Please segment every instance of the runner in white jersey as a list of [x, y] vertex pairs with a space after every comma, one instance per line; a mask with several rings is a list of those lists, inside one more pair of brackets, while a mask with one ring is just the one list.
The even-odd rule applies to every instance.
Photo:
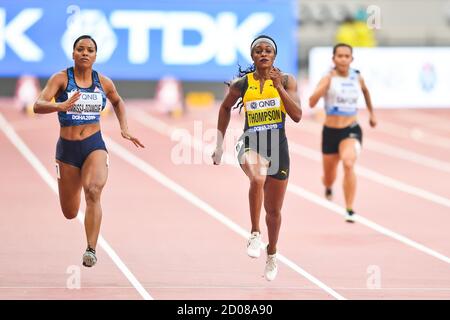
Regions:
[[346, 221], [354, 223], [354, 215], [353, 206], [356, 190], [356, 176], [354, 172], [354, 166], [362, 144], [362, 131], [357, 121], [357, 105], [359, 94], [363, 93], [369, 114], [369, 123], [371, 127], [375, 127], [377, 123], [373, 110], [369, 91], [359, 71], [351, 68], [350, 65], [353, 60], [352, 47], [346, 44], [339, 43], [333, 49], [333, 60], [335, 67], [325, 76], [321, 79], [309, 100], [311, 108], [315, 107], [320, 98], [324, 96], [326, 116], [322, 133], [323, 173], [322, 181], [325, 187], [325, 195], [330, 201], [332, 197], [332, 186], [336, 178], [338, 162], [342, 160], [344, 172], [343, 187], [347, 212]]

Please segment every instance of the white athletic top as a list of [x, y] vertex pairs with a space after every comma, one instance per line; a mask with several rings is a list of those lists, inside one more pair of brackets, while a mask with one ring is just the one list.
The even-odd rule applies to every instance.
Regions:
[[325, 110], [327, 115], [355, 116], [357, 112], [357, 103], [361, 90], [361, 86], [359, 80], [359, 71], [355, 69], [350, 69], [347, 77], [335, 76], [332, 77], [329, 89], [325, 95]]

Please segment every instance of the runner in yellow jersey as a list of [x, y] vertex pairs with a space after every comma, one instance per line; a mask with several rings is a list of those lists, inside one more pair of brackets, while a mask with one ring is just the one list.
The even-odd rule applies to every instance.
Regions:
[[283, 73], [273, 65], [277, 54], [277, 47], [275, 41], [267, 35], [261, 35], [254, 39], [250, 47], [253, 66], [244, 71], [240, 70], [240, 77], [230, 84], [230, 89], [221, 105], [218, 120], [218, 135], [216, 149], [212, 157], [214, 164], [219, 164], [223, 153], [222, 144], [229, 122], [232, 107], [239, 101], [238, 106], [245, 109], [245, 121], [244, 132], [237, 143], [238, 159], [241, 167], [250, 180], [249, 198], [251, 222], [251, 235], [247, 242], [247, 254], [251, 257], [255, 258], [259, 257], [262, 244], [262, 239], [259, 225], [261, 208], [264, 203], [269, 244], [266, 249], [267, 257], [265, 271], [265, 278], [270, 281], [276, 277], [278, 270], [276, 260], [277, 244], [281, 222], [281, 210], [288, 182], [289, 172], [289, 155], [285, 127], [286, 114], [296, 122], [300, 121], [302, 114], [297, 89], [297, 81], [292, 75]]

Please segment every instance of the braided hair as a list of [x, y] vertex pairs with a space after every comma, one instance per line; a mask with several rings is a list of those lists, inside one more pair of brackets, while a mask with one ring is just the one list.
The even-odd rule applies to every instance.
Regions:
[[[255, 65], [253, 64], [244, 69], [242, 69], [241, 65], [238, 64], [238, 72], [235, 78], [234, 79], [243, 77], [244, 76], [255, 71], [256, 69]], [[239, 112], [240, 114], [241, 110], [244, 105], [243, 101], [243, 97], [241, 96], [238, 101], [236, 105], [233, 108], [233, 110], [239, 108]], [[229, 86], [231, 86], [231, 81], [227, 82], [224, 83]]]

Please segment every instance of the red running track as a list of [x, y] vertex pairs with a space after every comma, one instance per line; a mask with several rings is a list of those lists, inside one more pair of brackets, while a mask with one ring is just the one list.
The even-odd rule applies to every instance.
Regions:
[[[246, 257], [245, 234], [250, 226], [247, 197], [248, 183], [244, 173], [234, 165], [212, 166], [209, 157], [217, 116], [217, 108], [191, 111], [181, 118], [175, 119], [154, 112], [151, 103], [138, 101], [128, 103], [128, 119], [131, 130], [148, 148], [139, 150], [120, 137], [116, 117], [106, 114], [102, 119], [102, 128], [109, 150], [111, 163], [108, 182], [102, 195], [103, 219], [101, 232], [106, 244], [98, 247], [98, 263], [92, 270], [81, 267], [81, 256], [85, 247], [84, 228], [78, 220], [65, 220], [59, 208], [59, 200], [52, 186], [55, 182], [54, 155], [58, 131], [56, 115], [29, 117], [11, 108], [11, 100], [0, 100], [1, 124], [0, 191], [1, 239], [0, 299], [312, 299], [450, 299], [450, 234], [450, 192], [448, 187], [450, 150], [444, 143], [450, 138], [450, 110], [377, 110], [379, 125], [377, 129], [369, 128], [366, 114], [362, 111], [360, 119], [364, 132], [364, 147], [358, 163], [358, 187], [355, 209], [362, 219], [353, 225], [343, 220], [342, 171], [340, 167], [333, 204], [322, 198], [320, 150], [320, 124], [311, 113], [298, 124], [289, 123], [287, 127], [291, 160], [291, 175], [282, 213], [283, 219], [278, 248], [281, 255], [278, 278], [270, 283], [263, 278], [264, 256], [256, 260]], [[228, 135], [239, 134], [242, 127], [242, 118], [234, 113]], [[190, 151], [189, 163], [176, 164], [178, 150]], [[24, 155], [17, 149], [22, 142], [31, 152]], [[263, 238], [267, 240], [263, 212], [261, 222]], [[226, 157], [233, 159], [233, 147], [230, 142]], [[29, 160], [34, 157], [44, 166], [32, 166]], [[184, 133], [184, 144], [180, 142], [179, 133]], [[394, 150], [398, 155], [390, 155], [385, 150]], [[426, 141], [431, 137], [438, 143]]]

